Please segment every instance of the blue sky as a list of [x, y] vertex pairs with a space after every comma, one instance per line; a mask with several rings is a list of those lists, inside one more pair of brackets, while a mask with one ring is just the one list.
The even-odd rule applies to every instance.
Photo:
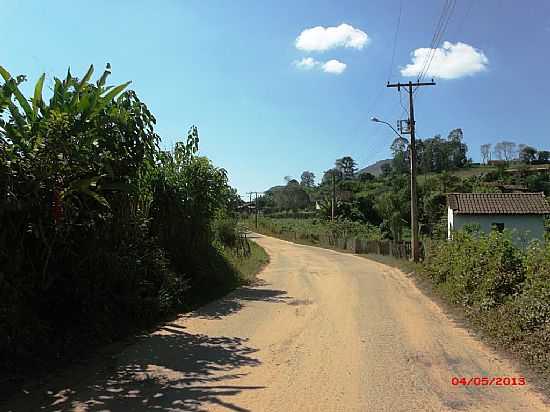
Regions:
[[[0, 0], [1, 26], [0, 63], [13, 74], [27, 74], [32, 84], [43, 71], [50, 78], [64, 75], [69, 65], [74, 74], [82, 74], [92, 62], [99, 74], [107, 61], [113, 66], [112, 84], [132, 80], [132, 87], [158, 118], [158, 131], [167, 147], [184, 136], [192, 124], [199, 126], [201, 153], [228, 170], [231, 183], [242, 193], [281, 184], [286, 174], [298, 178], [303, 170], [311, 170], [320, 178], [339, 156], [352, 155], [361, 167], [388, 156], [392, 130], [368, 120], [373, 115], [393, 123], [402, 115], [397, 90], [384, 88], [386, 81], [415, 80], [401, 75], [416, 49], [429, 47], [444, 0], [308, 1], [192, 1], [178, 0], [14, 1]], [[505, 139], [549, 149], [550, 89], [550, 2], [543, 0], [516, 1], [512, 0], [458, 0], [444, 37], [449, 46], [431, 65], [437, 85], [420, 91], [415, 106], [418, 138], [445, 135], [452, 129], [461, 126], [473, 160], [479, 160], [479, 145]], [[403, 9], [393, 65], [390, 69], [400, 3]], [[331, 72], [325, 72], [323, 64], [334, 59]], [[310, 68], [295, 64], [307, 57]]]

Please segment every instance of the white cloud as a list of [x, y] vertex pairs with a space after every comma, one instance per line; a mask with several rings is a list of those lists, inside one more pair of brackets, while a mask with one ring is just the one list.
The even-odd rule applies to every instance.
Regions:
[[306, 57], [308, 58], [302, 58], [301, 60], [297, 61], [294, 62], [295, 66], [301, 69], [309, 70], [312, 69], [320, 64], [320, 62], [319, 62], [314, 59], [310, 57]]
[[332, 59], [323, 64], [322, 67], [323, 71], [327, 73], [336, 74], [340, 74], [345, 70], [347, 66], [346, 64], [334, 59]]
[[315, 68], [322, 69], [325, 73], [336, 74], [340, 74], [346, 69], [347, 65], [344, 63], [334, 59], [325, 62], [321, 62], [314, 59], [310, 57], [308, 57], [293, 62], [296, 67], [303, 70], [310, 70]]
[[[474, 74], [486, 70], [489, 60], [482, 51], [462, 42], [452, 43], [445, 41], [441, 48], [436, 49], [430, 67], [425, 76], [446, 79], [452, 79]], [[412, 62], [401, 69], [401, 75], [410, 77], [419, 75], [423, 68], [425, 60], [432, 49], [428, 48], [420, 48], [415, 50], [411, 54]]]
[[369, 40], [368, 34], [349, 25], [344, 23], [336, 27], [326, 27], [319, 26], [303, 30], [297, 38], [295, 44], [297, 49], [307, 51], [324, 51], [338, 47], [361, 49], [366, 45]]

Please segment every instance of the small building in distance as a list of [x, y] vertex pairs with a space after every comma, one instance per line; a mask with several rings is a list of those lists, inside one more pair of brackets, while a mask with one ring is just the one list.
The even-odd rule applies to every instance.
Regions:
[[448, 193], [447, 197], [448, 215], [448, 238], [452, 240], [452, 233], [463, 228], [467, 225], [477, 225], [482, 232], [487, 233], [493, 230], [501, 231], [505, 229], [513, 230], [514, 243], [521, 244], [535, 239], [544, 240], [544, 216], [550, 214], [550, 205], [546, 200], [543, 193]]

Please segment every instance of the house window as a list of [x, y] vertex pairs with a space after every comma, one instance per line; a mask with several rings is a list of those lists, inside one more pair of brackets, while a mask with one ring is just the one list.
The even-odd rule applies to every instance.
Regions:
[[493, 231], [494, 230], [495, 230], [499, 232], [503, 232], [504, 228], [504, 223], [492, 223], [491, 227]]

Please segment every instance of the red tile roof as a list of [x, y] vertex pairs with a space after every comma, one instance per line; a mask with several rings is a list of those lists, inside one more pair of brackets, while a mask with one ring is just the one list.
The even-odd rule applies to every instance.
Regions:
[[449, 193], [447, 196], [447, 204], [456, 214], [550, 214], [550, 205], [546, 200], [543, 193]]

